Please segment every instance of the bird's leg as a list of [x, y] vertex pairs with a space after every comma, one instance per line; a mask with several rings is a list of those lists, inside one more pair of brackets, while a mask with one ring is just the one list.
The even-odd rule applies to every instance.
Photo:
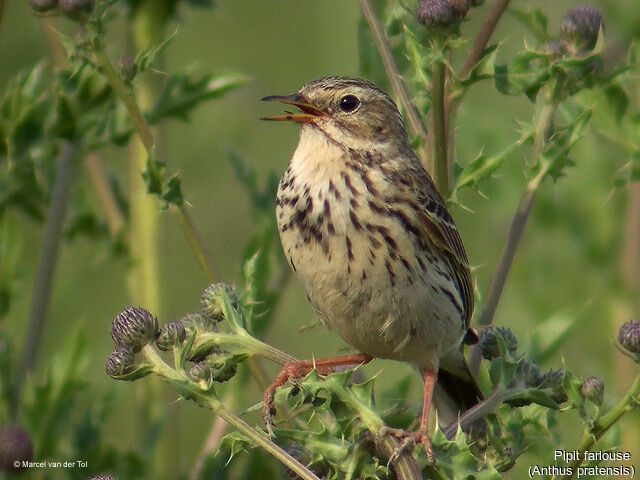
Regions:
[[320, 375], [327, 375], [334, 372], [333, 367], [339, 366], [365, 364], [371, 361], [373, 356], [363, 353], [359, 353], [311, 360], [295, 361], [286, 363], [271, 385], [263, 392], [262, 418], [270, 434], [273, 426], [272, 416], [276, 414], [274, 402], [274, 396], [277, 388], [285, 384], [288, 380], [302, 377], [306, 375], [315, 368]]
[[422, 414], [419, 428], [413, 432], [408, 432], [398, 429], [392, 429], [387, 427], [381, 430], [380, 435], [391, 434], [403, 440], [392, 456], [389, 463], [396, 461], [403, 452], [411, 448], [417, 443], [421, 443], [425, 450], [428, 460], [434, 464], [436, 460], [433, 452], [432, 443], [428, 434], [428, 424], [434, 386], [437, 380], [437, 371], [433, 369], [423, 368], [421, 374], [425, 382]]

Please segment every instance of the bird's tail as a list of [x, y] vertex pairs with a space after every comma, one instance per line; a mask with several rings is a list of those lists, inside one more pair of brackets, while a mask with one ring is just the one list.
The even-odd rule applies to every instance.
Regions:
[[467, 410], [474, 406], [483, 399], [483, 395], [478, 385], [465, 364], [466, 373], [462, 376], [457, 368], [455, 372], [448, 371], [444, 368], [439, 368], [437, 386], [443, 390], [446, 395], [455, 406], [459, 413], [463, 413]]
[[434, 392], [434, 398], [440, 423], [447, 424], [454, 421], [466, 411], [481, 401], [484, 397], [462, 354], [462, 350], [458, 350], [442, 359], [438, 375], [438, 380]]

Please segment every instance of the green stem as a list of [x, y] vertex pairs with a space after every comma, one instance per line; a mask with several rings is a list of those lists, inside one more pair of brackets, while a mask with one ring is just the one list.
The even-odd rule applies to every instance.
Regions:
[[253, 428], [225, 406], [214, 395], [212, 391], [204, 392], [195, 384], [168, 365], [162, 359], [151, 345], [146, 345], [143, 349], [143, 354], [150, 363], [154, 365], [155, 373], [165, 378], [173, 385], [187, 398], [192, 399], [200, 405], [210, 408], [231, 425], [250, 439], [261, 448], [269, 453], [304, 480], [320, 480], [315, 474], [287, 452], [273, 442], [263, 433]]
[[[156, 162], [156, 151], [155, 144], [151, 130], [136, 100], [127, 87], [115, 71], [110, 61], [99, 44], [95, 44], [93, 49], [94, 57], [96, 63], [117, 95], [125, 105], [132, 118], [135, 129], [143, 144], [151, 162]], [[217, 269], [212, 261], [209, 253], [201, 240], [194, 239], [202, 239], [183, 206], [173, 210], [178, 214], [185, 234], [189, 240], [190, 244], [209, 279], [217, 274]]]
[[216, 399], [212, 397], [206, 396], [198, 392], [195, 397], [207, 401], [212, 409], [222, 417], [228, 423], [244, 434], [264, 450], [272, 455], [290, 470], [294, 472], [303, 480], [321, 480], [314, 473], [287, 452], [273, 442], [264, 434], [250, 426]]
[[203, 333], [198, 336], [198, 344], [202, 345], [203, 343], [210, 342], [214, 345], [232, 345], [240, 347], [247, 350], [250, 354], [261, 356], [271, 360], [281, 365], [285, 365], [296, 360], [295, 358], [286, 353], [281, 351], [274, 347], [261, 341], [242, 330], [238, 330], [234, 333], [227, 333], [211, 332]]
[[458, 426], [464, 430], [477, 421], [495, 410], [512, 390], [498, 385], [492, 393], [483, 400], [462, 414], [459, 418], [452, 422], [443, 429], [444, 434], [450, 441], [455, 436]]
[[448, 139], [446, 131], [445, 87], [446, 79], [446, 65], [444, 61], [437, 61], [433, 66], [433, 71], [431, 91], [432, 102], [431, 105], [431, 113], [433, 137], [433, 167], [432, 172], [435, 184], [443, 198], [449, 197], [449, 188]]
[[155, 145], [152, 132], [135, 98], [116, 72], [101, 46], [97, 41], [93, 47], [94, 60], [116, 94], [124, 104], [132, 118], [135, 129], [149, 155], [155, 157]]
[[70, 142], [64, 142], [58, 163], [58, 170], [46, 222], [43, 241], [31, 298], [30, 311], [26, 337], [15, 385], [13, 411], [17, 411], [21, 386], [26, 376], [33, 370], [39, 349], [50, 299], [54, 273], [59, 250], [59, 245], [63, 230], [65, 216], [67, 209], [71, 185], [77, 169], [77, 165], [74, 158], [76, 150]]
[[209, 252], [198, 231], [189, 213], [184, 205], [178, 206], [172, 205], [172, 210], [176, 212], [183, 228], [184, 233], [195, 254], [197, 259], [209, 282], [213, 282], [222, 277], [221, 276], [214, 263]]
[[[585, 431], [577, 450], [583, 452], [590, 449], [624, 414], [633, 410], [640, 405], [640, 375], [638, 375], [631, 387], [618, 404], [605, 415], [597, 419], [589, 429]], [[571, 474], [560, 477], [564, 480], [569, 480], [574, 478], [577, 473], [578, 468], [584, 461], [584, 455], [580, 455], [575, 460], [570, 463], [569, 468], [571, 468]]]

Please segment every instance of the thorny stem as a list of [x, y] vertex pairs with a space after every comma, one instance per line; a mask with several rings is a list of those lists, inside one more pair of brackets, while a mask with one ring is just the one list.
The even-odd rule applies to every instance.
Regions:
[[420, 139], [422, 163], [426, 165], [427, 155], [425, 149], [427, 137], [427, 132], [412, 102], [407, 89], [403, 81], [394, 58], [389, 40], [370, 0], [359, 0], [360, 6], [363, 14], [368, 23], [375, 43], [379, 53], [387, 76], [390, 82], [394, 92], [402, 105], [405, 112], [407, 123], [412, 134]]
[[[577, 450], [583, 452], [590, 449], [624, 414], [633, 410], [640, 405], [640, 375], [638, 375], [630, 388], [620, 402], [605, 415], [595, 420], [590, 428], [586, 429]], [[560, 477], [564, 480], [569, 480], [574, 478], [577, 473], [578, 468], [584, 461], [584, 455], [580, 455], [570, 463], [569, 468], [571, 468], [571, 474]]]
[[453, 439], [459, 427], [464, 430], [474, 423], [488, 414], [494, 411], [497, 406], [499, 406], [510, 391], [510, 389], [500, 386], [498, 386], [492, 393], [483, 400], [462, 414], [459, 419], [457, 419], [449, 424], [442, 430], [447, 439]]
[[[133, 120], [135, 128], [151, 160], [155, 160], [156, 151], [154, 139], [149, 126], [135, 99], [126, 86], [115, 71], [110, 61], [99, 44], [95, 44], [93, 49], [94, 57], [96, 63], [117, 95], [125, 105]], [[184, 206], [175, 209], [181, 219], [181, 223], [185, 233], [193, 249], [207, 276], [216, 275], [217, 270], [195, 226], [187, 214]]]
[[31, 301], [28, 328], [18, 375], [16, 381], [14, 410], [17, 410], [20, 387], [26, 376], [33, 369], [38, 351], [51, 295], [52, 282], [59, 250], [59, 244], [63, 231], [63, 226], [68, 203], [71, 185], [77, 169], [77, 165], [74, 156], [77, 150], [70, 142], [64, 142], [59, 158], [58, 170], [45, 227], [44, 236], [33, 289]]
[[281, 365], [296, 361], [296, 358], [268, 344], [263, 342], [252, 336], [243, 330], [237, 330], [233, 333], [209, 332], [199, 335], [199, 344], [210, 342], [215, 345], [234, 345], [244, 347], [251, 353], [271, 360]]
[[195, 384], [187, 379], [184, 374], [176, 371], [164, 362], [152, 346], [146, 345], [143, 349], [143, 353], [146, 358], [154, 367], [156, 373], [166, 379], [180, 391], [186, 398], [191, 399], [200, 405], [205, 406], [211, 409], [228, 423], [241, 432], [263, 449], [272, 455], [301, 478], [305, 480], [320, 480], [315, 474], [284, 450], [273, 442], [263, 433], [256, 430], [227, 408], [217, 399], [212, 391], [203, 391]]
[[185, 234], [194, 252], [201, 267], [205, 273], [209, 282], [213, 282], [217, 279], [222, 278], [206, 247], [189, 213], [186, 209], [184, 205], [178, 206], [172, 205], [171, 209], [177, 212]]
[[431, 92], [432, 101], [431, 112], [433, 139], [433, 169], [432, 171], [435, 184], [442, 197], [446, 199], [449, 195], [449, 178], [448, 149], [447, 145], [448, 139], [446, 129], [446, 113], [445, 104], [446, 96], [445, 92], [446, 74], [446, 66], [445, 62], [441, 60], [436, 62], [433, 66], [433, 74]]

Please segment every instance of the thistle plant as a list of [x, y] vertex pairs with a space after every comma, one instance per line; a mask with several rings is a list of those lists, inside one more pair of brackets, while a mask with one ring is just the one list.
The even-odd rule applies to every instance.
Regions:
[[[42, 23], [56, 60], [37, 63], [4, 83], [0, 104], [0, 393], [0, 469], [11, 470], [14, 460], [71, 457], [89, 458], [90, 469], [64, 472], [71, 478], [133, 478], [186, 477], [185, 467], [161, 456], [178, 442], [163, 423], [169, 403], [149, 378], [164, 379], [172, 394], [211, 411], [211, 430], [188, 460], [191, 478], [294, 478], [439, 479], [520, 477], [534, 463], [557, 467], [547, 478], [600, 478], [608, 465], [592, 458], [554, 459], [553, 450], [623, 451], [635, 433], [630, 417], [640, 398], [640, 321], [628, 321], [616, 333], [617, 341], [597, 343], [616, 367], [634, 378], [618, 379], [585, 353], [591, 326], [598, 325], [598, 339], [606, 339], [602, 323], [620, 324], [619, 315], [637, 317], [638, 195], [622, 206], [617, 197], [637, 189], [640, 178], [640, 128], [637, 47], [627, 36], [616, 58], [610, 48], [624, 21], [606, 1], [606, 16], [591, 5], [574, 5], [555, 23], [533, 2], [449, 0], [359, 0], [360, 75], [395, 94], [414, 145], [456, 217], [471, 219], [461, 231], [475, 269], [477, 311], [473, 320], [483, 338], [470, 354], [485, 399], [454, 421], [432, 417], [435, 464], [428, 463], [423, 451], [403, 451], [388, 429], [413, 429], [420, 409], [410, 398], [412, 377], [383, 382], [366, 368], [321, 374], [316, 370], [279, 388], [274, 399], [279, 413], [271, 433], [258, 419], [260, 391], [270, 383], [262, 365], [284, 365], [295, 358], [265, 342], [274, 323], [287, 320], [278, 306], [292, 294], [286, 287], [290, 275], [279, 248], [273, 213], [277, 176], [262, 178], [255, 167], [261, 159], [244, 160], [241, 146], [227, 147], [230, 165], [245, 192], [252, 221], [243, 256], [229, 262], [242, 267], [242, 288], [214, 282], [203, 291], [199, 309], [167, 323], [158, 272], [167, 255], [160, 250], [159, 211], [183, 229], [185, 245], [208, 283], [221, 279], [213, 259], [226, 254], [201, 233], [185, 195], [178, 157], [165, 157], [163, 122], [188, 119], [199, 106], [245, 84], [245, 76], [232, 73], [197, 73], [163, 64], [163, 56], [187, 26], [167, 36], [174, 15], [188, 3], [195, 6], [214, 2], [166, 0], [29, 0], [33, 23]], [[127, 265], [131, 276], [131, 304], [112, 321], [113, 350], [104, 363], [108, 377], [135, 382], [145, 400], [139, 402], [143, 427], [134, 447], [123, 446], [102, 427], [109, 422], [120, 428], [119, 401], [139, 398], [125, 388], [118, 398], [86, 372], [106, 353], [94, 347], [72, 317], [62, 319], [79, 333], [69, 340], [53, 337], [48, 318], [52, 288], [71, 268], [55, 269], [61, 244], [68, 248], [76, 238], [106, 246], [105, 256]], [[564, 287], [566, 308], [544, 321], [555, 294], [537, 287], [539, 271], [548, 264], [526, 240], [549, 237], [545, 257], [555, 251], [553, 222], [564, 222], [574, 235], [567, 250], [584, 260], [574, 281], [602, 274], [590, 286], [601, 290], [581, 292], [580, 299]], [[602, 232], [581, 210], [585, 201], [553, 205], [550, 187], [562, 199], [604, 144], [617, 154], [598, 159], [598, 189], [612, 192]], [[480, 88], [491, 89], [506, 105], [512, 130], [490, 132], [491, 114], [462, 121]], [[38, 268], [24, 268], [23, 237], [35, 231], [41, 244]], [[28, 323], [13, 319], [25, 286], [33, 286]], [[502, 190], [521, 196], [510, 215], [500, 202]], [[113, 174], [109, 156], [127, 158], [128, 173]], [[495, 38], [497, 26], [508, 23], [526, 34]], [[504, 245], [497, 260], [477, 254], [487, 245]], [[523, 274], [510, 271], [517, 263], [527, 268], [539, 264], [522, 289]], [[513, 282], [511, 303], [498, 310], [508, 278]], [[585, 297], [597, 297], [595, 310], [583, 305]], [[585, 363], [574, 362], [577, 341]], [[20, 276], [35, 269], [33, 283]], [[44, 357], [43, 344], [58, 351]], [[229, 166], [207, 164], [213, 173]], [[621, 250], [619, 268], [610, 258]], [[121, 28], [133, 41], [121, 43]], [[218, 213], [230, 205], [206, 206]], [[526, 336], [519, 332], [520, 321], [527, 322]], [[479, 141], [474, 129], [489, 133]], [[603, 302], [615, 312], [603, 315]], [[247, 410], [238, 397], [254, 403]], [[505, 48], [514, 36], [520, 44]]]

